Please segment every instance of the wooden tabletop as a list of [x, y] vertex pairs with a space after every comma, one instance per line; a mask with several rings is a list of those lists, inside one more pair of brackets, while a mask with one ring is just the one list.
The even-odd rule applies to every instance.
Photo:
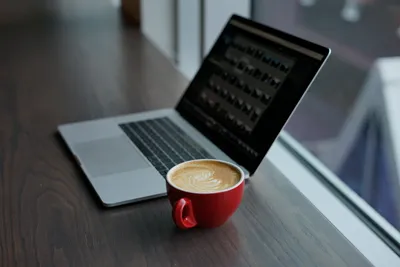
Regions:
[[244, 199], [239, 209], [224, 226], [214, 229], [177, 230], [171, 219], [171, 208], [165, 198], [109, 209], [103, 208], [56, 133], [57, 124], [174, 106], [188, 83], [159, 52], [134, 29], [126, 29], [119, 24], [116, 14], [110, 13], [95, 18], [56, 20], [52, 19], [34, 23], [4, 27], [0, 28], [0, 266], [97, 266], [308, 266], [358, 266], [370, 266], [369, 262], [269, 162], [265, 162], [246, 187]]

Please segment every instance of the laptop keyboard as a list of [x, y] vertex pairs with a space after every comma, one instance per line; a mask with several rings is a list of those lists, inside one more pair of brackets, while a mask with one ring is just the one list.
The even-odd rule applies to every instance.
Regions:
[[164, 178], [170, 168], [182, 162], [195, 159], [209, 159], [213, 157], [207, 152], [189, 136], [172, 122], [169, 118], [159, 118], [155, 119], [133, 122], [119, 125], [131, 140]]

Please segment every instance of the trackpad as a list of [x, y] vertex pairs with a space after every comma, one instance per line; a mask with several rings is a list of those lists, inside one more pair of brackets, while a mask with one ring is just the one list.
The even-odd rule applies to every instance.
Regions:
[[84, 167], [91, 177], [95, 177], [108, 175], [116, 173], [126, 172], [150, 167], [150, 165], [135, 148], [128, 138], [124, 135], [80, 143], [74, 145], [74, 150], [81, 163]]

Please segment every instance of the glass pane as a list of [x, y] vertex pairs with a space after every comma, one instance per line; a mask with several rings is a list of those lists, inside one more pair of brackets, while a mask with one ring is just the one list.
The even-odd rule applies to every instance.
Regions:
[[396, 228], [400, 230], [400, 190], [399, 186], [400, 148], [400, 88], [400, 57], [395, 57], [400, 55], [400, 1], [395, 0], [253, 0], [253, 19], [270, 26], [275, 27], [332, 48], [332, 55], [293, 116], [285, 129], [329, 168], [344, 182], [390, 223]]

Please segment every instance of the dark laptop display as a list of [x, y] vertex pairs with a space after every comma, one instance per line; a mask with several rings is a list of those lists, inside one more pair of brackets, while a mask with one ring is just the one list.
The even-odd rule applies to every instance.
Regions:
[[317, 45], [282, 32], [237, 16], [232, 16], [193, 80], [177, 107], [177, 111], [230, 157], [243, 166], [252, 174], [256, 169], [297, 105], [329, 54], [329, 49]]

